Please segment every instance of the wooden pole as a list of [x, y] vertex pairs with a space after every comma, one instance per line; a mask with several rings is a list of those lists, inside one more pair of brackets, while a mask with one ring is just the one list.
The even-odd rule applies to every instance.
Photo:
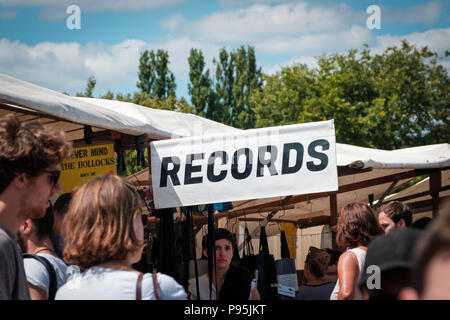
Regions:
[[432, 210], [433, 218], [434, 218], [438, 215], [439, 209], [439, 191], [441, 187], [441, 171], [437, 171], [439, 172], [434, 172], [430, 173], [430, 190], [432, 198]]
[[[336, 194], [332, 194], [331, 196], [330, 194], [330, 223], [331, 227], [335, 226], [336, 225], [338, 220], [337, 215], [337, 196]], [[337, 249], [336, 238], [336, 232], [334, 231], [332, 231], [332, 249]]]

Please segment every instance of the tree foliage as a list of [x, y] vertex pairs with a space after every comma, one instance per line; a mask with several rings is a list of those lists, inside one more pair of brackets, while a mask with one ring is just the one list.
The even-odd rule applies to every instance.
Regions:
[[448, 73], [438, 62], [440, 58], [426, 47], [418, 49], [404, 41], [400, 47], [392, 47], [385, 49], [383, 53], [372, 55], [367, 46], [360, 52], [351, 50], [344, 54], [323, 55], [317, 59], [318, 68], [309, 70], [305, 64], [284, 68], [274, 75], [264, 75], [265, 85], [263, 91], [254, 91], [249, 100], [256, 118], [255, 127], [260, 127], [334, 119], [338, 142], [383, 149], [394, 149], [429, 144], [448, 142], [450, 137], [449, 124], [450, 105]]
[[81, 92], [76, 93], [76, 96], [79, 97], [88, 97], [93, 98], [93, 91], [96, 85], [96, 81], [95, 77], [91, 75], [88, 79], [84, 93], [79, 93]]
[[158, 49], [156, 53], [152, 50], [151, 51], [145, 50], [141, 55], [139, 61], [139, 67], [137, 87], [143, 92], [150, 94], [152, 96], [162, 99], [167, 98], [171, 96], [175, 97], [176, 86], [175, 77], [169, 69], [169, 57], [168, 52], [160, 49]]
[[245, 129], [254, 127], [255, 123], [255, 116], [253, 111], [249, 105], [249, 99], [252, 92], [256, 90], [262, 90], [262, 81], [261, 68], [257, 68], [254, 48], [242, 46], [234, 51], [229, 52], [224, 48], [220, 49], [218, 59], [214, 58], [213, 63], [215, 67], [215, 81], [210, 78], [209, 69], [204, 71], [205, 62], [201, 50], [192, 49], [188, 60], [190, 68], [190, 83], [188, 87], [192, 102], [196, 109], [197, 114], [213, 120], [239, 128]]
[[222, 120], [214, 114], [215, 112], [215, 104], [214, 93], [212, 89], [212, 82], [209, 73], [209, 69], [205, 71], [205, 62], [202, 51], [192, 48], [190, 52], [190, 56], [188, 57], [189, 69], [189, 77], [190, 83], [188, 83], [188, 91], [191, 97], [191, 101], [195, 109], [195, 113], [201, 116], [205, 116], [213, 120]]

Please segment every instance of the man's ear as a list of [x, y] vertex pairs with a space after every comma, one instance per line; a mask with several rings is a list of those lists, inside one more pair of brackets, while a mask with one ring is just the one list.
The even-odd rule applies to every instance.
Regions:
[[203, 253], [207, 258], [208, 256], [208, 251], [209, 250], [205, 249], [204, 248]]
[[33, 224], [31, 220], [32, 219], [26, 219], [24, 223], [21, 227], [20, 229], [21, 233], [25, 235], [26, 236], [30, 235], [33, 229]]
[[404, 219], [403, 218], [399, 220], [396, 224], [396, 228], [406, 228], [406, 224]]
[[22, 190], [24, 187], [26, 183], [26, 174], [24, 173], [22, 173], [18, 175], [12, 180], [12, 182], [17, 189]]

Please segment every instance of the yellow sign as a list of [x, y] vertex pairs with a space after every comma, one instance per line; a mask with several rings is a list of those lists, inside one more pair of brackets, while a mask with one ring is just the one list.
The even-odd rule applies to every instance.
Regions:
[[71, 192], [74, 188], [95, 177], [107, 174], [116, 174], [116, 164], [113, 144], [107, 144], [109, 145], [86, 146], [87, 147], [74, 148], [72, 158], [63, 162], [61, 166], [62, 171], [60, 181], [63, 189], [63, 193]]

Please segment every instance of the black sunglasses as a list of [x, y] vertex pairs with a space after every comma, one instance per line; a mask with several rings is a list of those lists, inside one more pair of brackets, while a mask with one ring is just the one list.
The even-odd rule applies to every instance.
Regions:
[[57, 170], [51, 171], [45, 170], [42, 172], [48, 173], [50, 174], [49, 178], [49, 182], [55, 187], [59, 180], [61, 174], [61, 170]]

